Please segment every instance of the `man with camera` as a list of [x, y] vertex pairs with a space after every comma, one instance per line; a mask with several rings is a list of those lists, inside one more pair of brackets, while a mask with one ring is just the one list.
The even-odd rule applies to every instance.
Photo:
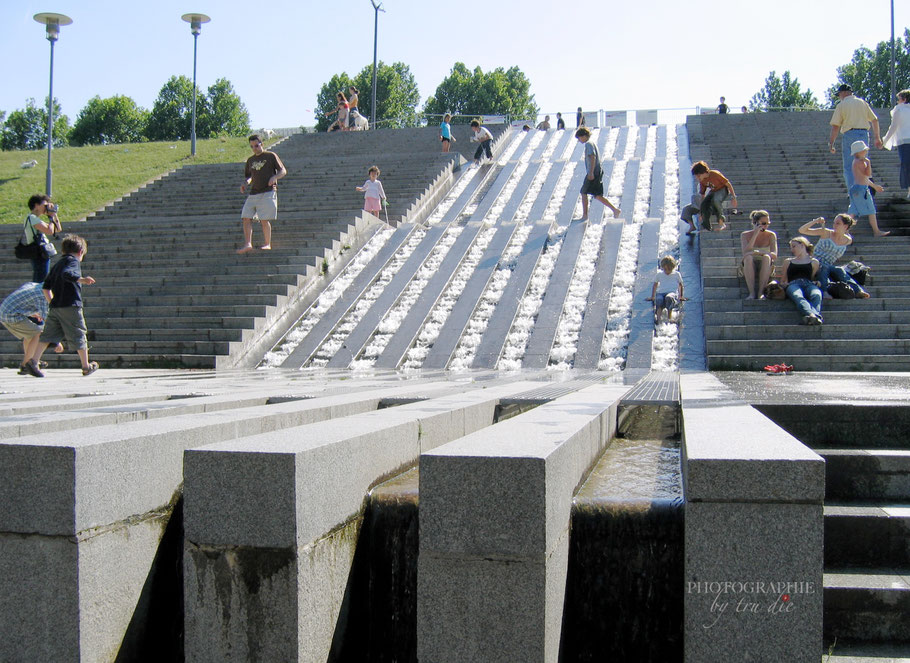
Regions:
[[[51, 202], [49, 195], [43, 194], [36, 194], [31, 196], [28, 202], [30, 213], [25, 222], [23, 244], [29, 244], [35, 242], [50, 244], [49, 240], [44, 235], [55, 235], [61, 231], [62, 227], [57, 215], [58, 207]], [[49, 271], [50, 258], [43, 253], [36, 257], [31, 259], [33, 270], [32, 282], [43, 282]], [[48, 222], [40, 220], [42, 215], [47, 216]]]

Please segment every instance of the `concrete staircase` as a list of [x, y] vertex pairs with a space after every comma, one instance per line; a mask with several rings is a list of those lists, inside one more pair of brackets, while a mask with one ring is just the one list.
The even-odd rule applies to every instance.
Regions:
[[[314, 295], [380, 225], [374, 217], [360, 213], [362, 195], [353, 189], [364, 182], [369, 165], [378, 164], [390, 202], [389, 221], [420, 221], [451, 183], [462, 158], [457, 152], [441, 154], [435, 128], [418, 129], [293, 136], [274, 147], [290, 171], [279, 187], [279, 219], [274, 225], [273, 250], [238, 257], [234, 252], [241, 242], [239, 215], [244, 198], [238, 189], [242, 176], [242, 164], [187, 166], [152, 182], [90, 216], [84, 223], [64, 222], [65, 230], [83, 235], [90, 245], [82, 270], [98, 282], [84, 290], [91, 356], [105, 367], [179, 367], [212, 368], [252, 365], [309, 303]], [[0, 292], [8, 293], [29, 277], [30, 265], [14, 259], [10, 252], [3, 259]], [[0, 360], [5, 365], [19, 365], [22, 346], [8, 334], [0, 338]], [[48, 353], [45, 358], [57, 367], [79, 365], [74, 352], [58, 356]], [[3, 227], [5, 244], [12, 247], [19, 232], [19, 223]], [[457, 145], [468, 146], [467, 134]], [[254, 242], [262, 237], [255, 228]]]
[[[896, 152], [872, 151], [873, 177], [886, 188], [877, 198], [880, 227], [893, 233], [886, 239], [873, 238], [866, 219], [861, 220], [853, 233], [854, 241], [842, 261], [858, 260], [873, 268], [866, 288], [872, 296], [869, 300], [825, 300], [823, 307], [825, 323], [822, 327], [804, 327], [791, 301], [745, 301], [747, 292], [744, 281], [736, 275], [741, 253], [739, 235], [750, 227], [747, 214], [754, 209], [768, 209], [779, 242], [779, 264], [789, 253], [787, 245], [802, 224], [820, 215], [829, 219], [847, 208], [840, 153], [832, 155], [825, 149], [830, 112], [689, 117], [687, 124], [692, 162], [703, 159], [726, 175], [736, 188], [741, 216], [728, 216], [729, 231], [699, 234], [700, 250], [705, 302], [705, 330], [709, 370], [756, 370], [770, 363], [791, 363], [799, 370], [822, 371], [847, 370], [910, 370], [910, 292], [906, 278], [910, 271], [905, 258], [910, 246], [910, 209], [898, 185], [898, 158]], [[883, 132], [890, 123], [887, 112], [879, 112]]]
[[758, 406], [759, 410], [771, 417], [824, 458], [826, 463], [826, 488], [824, 512], [825, 571], [824, 576], [824, 628], [825, 648], [833, 650], [832, 662], [901, 661], [910, 659], [910, 506], [910, 454], [904, 441], [910, 420], [910, 409], [898, 403], [886, 404], [863, 401], [863, 394], [848, 395], [858, 401], [851, 405], [813, 405], [810, 410], [803, 404]]
[[[646, 302], [657, 266], [660, 227], [665, 208], [665, 176], [668, 142], [676, 141], [665, 127], [625, 127], [601, 130], [595, 135], [603, 160], [605, 189], [617, 184], [610, 197], [619, 200], [626, 219], [603, 219], [604, 206], [593, 203], [588, 223], [578, 222], [575, 210], [583, 172], [579, 165], [581, 152], [570, 132], [515, 133], [508, 155], [474, 173], [463, 189], [453, 191], [447, 211], [427, 228], [405, 222], [319, 319], [307, 319], [287, 335], [300, 341], [280, 344], [266, 363], [285, 368], [313, 367], [407, 369], [517, 368], [541, 369], [557, 361], [552, 352], [584, 247], [595, 249], [587, 256], [596, 274], [584, 291], [583, 321], [570, 360], [575, 369], [595, 370], [601, 360], [617, 254], [625, 226], [637, 215], [631, 232], [638, 242], [638, 273], [645, 275], [634, 286], [626, 368], [650, 369], [654, 324], [650, 302]], [[638, 173], [641, 168], [650, 168], [650, 193], [642, 206]], [[540, 298], [534, 315], [521, 320], [526, 300], [536, 292]], [[494, 309], [485, 321], [475, 322], [484, 309]], [[380, 294], [371, 293], [376, 284], [382, 284]], [[453, 283], [459, 283], [457, 294], [451, 295]], [[448, 238], [452, 248], [441, 252]], [[675, 208], [675, 196], [666, 206]], [[551, 259], [553, 269], [542, 268]]]

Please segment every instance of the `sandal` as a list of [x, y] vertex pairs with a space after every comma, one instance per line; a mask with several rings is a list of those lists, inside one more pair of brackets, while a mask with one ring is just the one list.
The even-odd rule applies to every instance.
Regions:
[[99, 366], [97, 362], [92, 361], [89, 364], [88, 368], [83, 368], [82, 371], [83, 376], [87, 376], [93, 373], [98, 370]]
[[793, 372], [793, 365], [779, 364], [771, 365], [767, 365], [762, 369], [768, 374], [787, 374]]

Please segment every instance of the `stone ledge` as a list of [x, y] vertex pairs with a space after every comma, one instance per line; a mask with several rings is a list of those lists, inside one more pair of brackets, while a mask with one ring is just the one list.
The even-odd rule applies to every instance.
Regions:
[[680, 381], [683, 440], [683, 474], [687, 501], [746, 502], [823, 503], [825, 488], [825, 466], [822, 458], [756, 410], [738, 399], [729, 388], [709, 373], [682, 374]]

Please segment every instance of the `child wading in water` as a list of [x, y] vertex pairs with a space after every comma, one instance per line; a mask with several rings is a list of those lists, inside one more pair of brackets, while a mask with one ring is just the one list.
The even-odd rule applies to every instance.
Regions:
[[673, 312], [678, 310], [680, 302], [685, 301], [682, 278], [677, 269], [677, 261], [671, 256], [667, 255], [659, 261], [660, 269], [657, 273], [652, 289], [652, 295], [645, 300], [654, 302], [655, 325], [665, 319], [669, 322], [673, 321]]
[[867, 157], [869, 148], [864, 141], [854, 141], [851, 146], [851, 152], [853, 156], [852, 168], [855, 184], [850, 188], [849, 195], [850, 204], [848, 212], [856, 217], [863, 216], [868, 216], [870, 225], [876, 237], [887, 236], [891, 231], [882, 232], [878, 226], [874, 199], [869, 189], [871, 188], [878, 192], [883, 191], [883, 187], [871, 181], [871, 162]]
[[363, 186], [355, 187], [356, 191], [364, 193], [364, 210], [373, 214], [379, 218], [383, 201], [387, 204], [387, 201], [381, 181], [377, 180], [381, 170], [375, 165], [369, 168], [368, 173], [369, 179], [365, 182]]
[[601, 163], [596, 145], [590, 141], [591, 133], [586, 127], [580, 127], [576, 132], [575, 136], [584, 147], [584, 160], [586, 168], [586, 175], [580, 191], [582, 198], [582, 220], [587, 220], [589, 203], [588, 199], [589, 195], [606, 205], [613, 213], [614, 217], [618, 217], [622, 211], [603, 196], [604, 191], [602, 182], [603, 174]]

